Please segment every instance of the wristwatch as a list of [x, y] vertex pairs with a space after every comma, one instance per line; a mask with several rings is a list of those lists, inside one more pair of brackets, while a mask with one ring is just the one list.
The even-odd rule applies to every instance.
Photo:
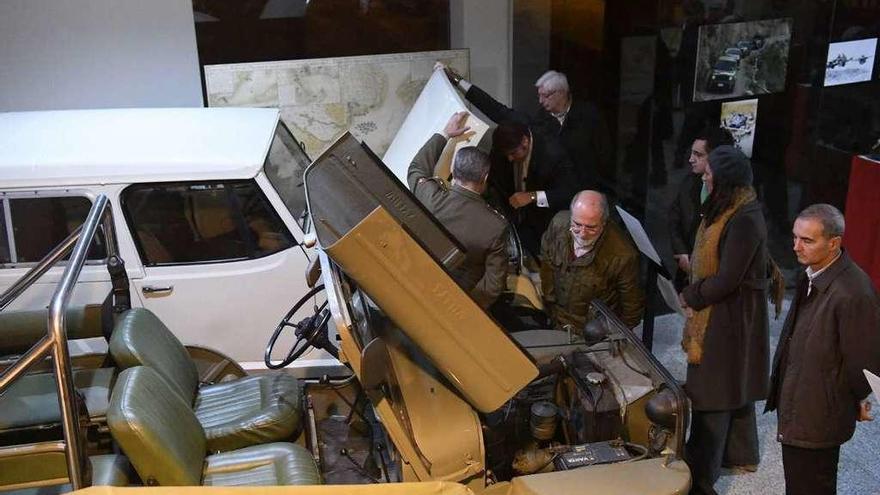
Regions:
[[537, 193], [534, 191], [530, 192], [529, 191], [530, 198], [532, 202], [537, 202]]
[[453, 85], [458, 86], [463, 77], [452, 69], [447, 69], [447, 73], [451, 80], [453, 84]]

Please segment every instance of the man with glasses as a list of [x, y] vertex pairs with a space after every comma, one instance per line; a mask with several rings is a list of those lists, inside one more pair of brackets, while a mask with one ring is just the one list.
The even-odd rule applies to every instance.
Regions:
[[540, 275], [547, 311], [558, 327], [570, 325], [578, 332], [592, 316], [588, 313], [592, 299], [602, 300], [629, 327], [635, 327], [640, 320], [644, 307], [644, 295], [639, 284], [639, 255], [623, 231], [613, 222], [609, 222], [609, 209], [606, 197], [597, 191], [585, 190], [575, 195], [568, 210], [557, 213], [543, 237]]
[[614, 174], [610, 136], [606, 125], [596, 105], [588, 101], [573, 98], [566, 74], [551, 70], [544, 73], [535, 83], [539, 103], [542, 109], [536, 117], [535, 122], [545, 133], [557, 136], [574, 164], [574, 170], [579, 182], [579, 188], [587, 188], [598, 187], [603, 190], [611, 191], [614, 187]]
[[733, 145], [733, 139], [728, 131], [716, 126], [709, 126], [702, 129], [693, 141], [688, 161], [691, 169], [678, 186], [676, 194], [669, 208], [668, 222], [673, 255], [678, 269], [675, 276], [675, 286], [679, 291], [688, 285], [688, 275], [690, 271], [690, 254], [693, 249], [695, 237], [701, 218], [700, 209], [708, 194], [702, 178], [708, 164], [708, 154], [720, 145]]

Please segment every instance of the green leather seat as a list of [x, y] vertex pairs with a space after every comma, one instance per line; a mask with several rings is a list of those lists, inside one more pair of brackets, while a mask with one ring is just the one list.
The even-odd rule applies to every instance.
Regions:
[[[60, 414], [54, 376], [52, 372], [29, 373], [14, 381], [0, 397], [0, 431], [4, 431], [60, 423]], [[16, 310], [0, 312], [0, 356], [22, 355], [45, 335], [48, 315], [46, 309], [33, 310]], [[73, 375], [75, 388], [83, 395], [91, 420], [102, 421], [105, 415], [115, 377], [115, 370], [110, 368], [74, 369]], [[72, 308], [66, 312], [67, 334], [70, 340], [102, 336], [101, 305], [90, 305]]]
[[208, 452], [219, 452], [237, 449], [242, 447], [287, 439], [299, 428], [302, 412], [301, 391], [295, 378], [284, 373], [268, 373], [199, 387], [197, 370], [183, 345], [153, 313], [143, 308], [133, 308], [122, 314], [116, 323], [109, 345], [110, 352], [120, 369], [138, 366], [148, 366], [156, 370], [175, 393], [191, 406], [205, 434]]
[[233, 451], [206, 456], [206, 439], [204, 430], [190, 407], [152, 367], [139, 366], [125, 370], [119, 376], [112, 396], [107, 418], [112, 435], [144, 483], [148, 485], [176, 486], [307, 485], [321, 483], [320, 475], [310, 452], [295, 444], [281, 442], [252, 446]]
[[[58, 423], [61, 421], [54, 375], [50, 373], [27, 374], [14, 381], [6, 392], [0, 396], [0, 430], [7, 430]], [[90, 419], [100, 422], [106, 414], [115, 375], [115, 370], [111, 368], [73, 370], [74, 387], [83, 395]]]

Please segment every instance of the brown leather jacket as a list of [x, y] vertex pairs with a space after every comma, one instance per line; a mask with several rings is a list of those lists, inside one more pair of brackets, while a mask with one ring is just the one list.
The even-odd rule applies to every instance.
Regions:
[[784, 444], [805, 448], [830, 448], [846, 442], [854, 433], [860, 402], [871, 392], [862, 370], [880, 371], [880, 299], [869, 278], [845, 253], [814, 280], [808, 297], [806, 276], [802, 271], [799, 277], [795, 296], [785, 322], [773, 362], [771, 386], [765, 411], [778, 410], [778, 440]]
[[641, 319], [644, 308], [644, 295], [639, 283], [639, 255], [627, 237], [617, 225], [609, 221], [595, 247], [595, 257], [585, 256], [574, 258], [572, 242], [569, 230], [570, 224], [570, 211], [564, 210], [555, 215], [543, 237], [541, 263], [541, 284], [548, 310], [559, 326], [570, 324], [580, 330], [588, 319], [589, 304], [594, 299], [603, 300], [628, 327], [635, 327]]

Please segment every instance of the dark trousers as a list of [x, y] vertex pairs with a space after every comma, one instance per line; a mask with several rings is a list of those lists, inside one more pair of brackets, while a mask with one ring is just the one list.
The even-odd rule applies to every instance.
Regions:
[[692, 484], [691, 495], [715, 495], [714, 485], [720, 475], [722, 466], [727, 465], [732, 466], [757, 465], [760, 459], [754, 403], [750, 402], [741, 408], [727, 411], [692, 411], [691, 433], [686, 446], [686, 459], [692, 473]]
[[820, 449], [809, 449], [796, 447], [782, 444], [783, 465], [786, 487], [786, 495], [831, 495], [836, 494], [837, 478], [839, 455], [839, 447]]

